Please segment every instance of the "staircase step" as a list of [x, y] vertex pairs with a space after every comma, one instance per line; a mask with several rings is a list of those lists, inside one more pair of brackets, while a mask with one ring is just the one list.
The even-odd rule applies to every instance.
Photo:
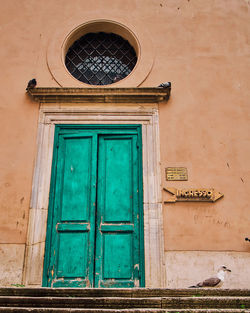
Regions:
[[3, 313], [250, 313], [250, 310], [246, 309], [177, 309], [179, 310], [173, 309], [130, 309], [80, 309], [70, 308], [39, 308], [21, 307], [23, 308], [11, 307], [8, 308], [4, 307], [0, 307], [0, 312]]
[[250, 297], [239, 297], [241, 298], [233, 297], [207, 297], [203, 296], [205, 297], [176, 297], [162, 298], [162, 308], [169, 309], [187, 308], [187, 307], [195, 309], [212, 308], [232, 308], [237, 309], [246, 308], [250, 308]]
[[163, 289], [159, 288], [155, 289], [149, 288], [106, 289], [50, 288], [0, 288], [0, 313], [25, 313], [29, 312], [34, 313], [91, 313], [95, 312], [100, 313], [216, 313], [220, 312], [227, 313], [250, 313], [250, 289], [187, 289]]
[[17, 306], [22, 307], [45, 307], [66, 308], [64, 307], [73, 308], [118, 308], [116, 309], [125, 308], [161, 308], [161, 298], [135, 298], [113, 297], [92, 298], [70, 297], [15, 297], [17, 296], [10, 297], [4, 296], [0, 296], [0, 306], [9, 306], [13, 307]]
[[172, 309], [191, 308], [195, 309], [210, 308], [232, 308], [237, 309], [246, 308], [250, 308], [250, 297], [183, 297], [169, 297], [135, 298], [113, 297], [92, 298], [72, 297], [19, 297], [15, 296], [11, 297], [5, 296], [0, 296], [0, 306], [13, 307], [34, 307], [57, 308], [95, 308], [118, 309], [141, 308], [155, 308]]
[[0, 288], [0, 296], [19, 296], [42, 297], [46, 296], [51, 297], [119, 297], [133, 298], [154, 297], [167, 297], [210, 296], [221, 296], [250, 297], [250, 289], [214, 289], [208, 288], [176, 289], [154, 288], [129, 288], [125, 289], [105, 288], [82, 288], [84, 289], [76, 288], [10, 288]]

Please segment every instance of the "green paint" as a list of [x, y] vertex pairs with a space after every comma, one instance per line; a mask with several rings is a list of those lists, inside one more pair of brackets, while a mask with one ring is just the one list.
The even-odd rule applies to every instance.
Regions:
[[142, 172], [141, 126], [135, 125], [127, 125], [123, 126], [113, 125], [88, 125], [82, 126], [68, 125], [56, 126], [52, 171], [44, 269], [43, 286], [60, 287], [133, 287], [139, 285], [144, 287], [144, 261]]

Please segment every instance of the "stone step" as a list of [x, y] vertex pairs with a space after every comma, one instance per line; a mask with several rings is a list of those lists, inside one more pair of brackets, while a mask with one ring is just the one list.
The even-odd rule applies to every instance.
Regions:
[[88, 308], [105, 309], [134, 309], [138, 308], [157, 309], [183, 309], [187, 308], [198, 309], [217, 309], [250, 309], [250, 297], [204, 297], [157, 297], [135, 298], [113, 297], [93, 297], [89, 298], [85, 297], [36, 297], [0, 296], [0, 307], [26, 307], [61, 308], [83, 308], [90, 309]]
[[121, 308], [161, 308], [161, 298], [136, 298], [114, 297], [107, 297], [97, 298], [93, 297], [89, 298], [75, 297], [19, 297], [15, 296], [11, 297], [5, 296], [0, 296], [0, 306], [9, 306], [13, 307], [16, 306], [23, 307], [21, 306], [30, 307], [49, 307], [62, 308], [66, 307], [73, 308], [112, 308], [116, 309]]
[[204, 297], [180, 297], [162, 298], [162, 303], [161, 308], [172, 309], [182, 309], [187, 308], [198, 309], [202, 309], [206, 308], [207, 309], [211, 308], [216, 309], [216, 308], [220, 309], [224, 308], [233, 309], [239, 309], [243, 308], [250, 309], [250, 297], [213, 297], [208, 297], [202, 296]]
[[212, 289], [207, 288], [177, 289], [153, 288], [129, 288], [125, 289], [103, 288], [82, 288], [84, 289], [76, 288], [7, 288], [0, 288], [0, 296], [19, 296], [42, 297], [46, 296], [51, 297], [125, 297], [129, 298], [158, 297], [191, 297], [214, 296], [220, 297], [221, 296], [250, 297], [250, 289]]
[[25, 307], [21, 308], [13, 307], [5, 308], [7, 307], [0, 307], [0, 312], [3, 313], [250, 313], [250, 308], [249, 310], [245, 309], [177, 309], [179, 310], [173, 309], [167, 309], [169, 310], [163, 309], [118, 309], [120, 310], [114, 309], [85, 309], [63, 308], [30, 308]]

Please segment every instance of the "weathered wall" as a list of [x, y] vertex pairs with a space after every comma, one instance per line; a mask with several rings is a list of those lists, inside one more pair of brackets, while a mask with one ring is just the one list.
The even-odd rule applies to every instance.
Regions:
[[[182, 1], [179, 6], [173, 2], [171, 8], [164, 10], [168, 16], [167, 23], [170, 27], [160, 28], [160, 35], [168, 40], [164, 45], [158, 46], [158, 55], [153, 70], [150, 76], [150, 81], [158, 75], [163, 80], [173, 81], [172, 97], [166, 106], [161, 106], [160, 111], [162, 175], [164, 185], [182, 188], [213, 187], [224, 194], [224, 198], [213, 204], [197, 203], [164, 205], [165, 239], [165, 249], [170, 250], [219, 250], [250, 251], [250, 245], [243, 239], [249, 235], [249, 189], [250, 169], [248, 160], [250, 154], [249, 135], [250, 131], [249, 114], [249, 73], [247, 64], [249, 64], [249, 3], [245, 1], [216, 1], [212, 2]], [[168, 166], [185, 166], [188, 170], [189, 178], [188, 182], [164, 182], [164, 168]], [[159, 15], [159, 24], [163, 24], [163, 16]], [[159, 45], [158, 40], [154, 38], [155, 45]], [[163, 61], [165, 69], [160, 71]]]
[[250, 261], [250, 253], [228, 252], [188, 251], [183, 252], [177, 251], [170, 251], [165, 253], [167, 276], [166, 286], [170, 288], [186, 288], [190, 286], [193, 286], [202, 281], [215, 275], [221, 265], [226, 264], [231, 271], [231, 273], [226, 273], [224, 282], [221, 288], [249, 288], [250, 286], [249, 276], [250, 278], [250, 270], [248, 265]]
[[[250, 244], [244, 241], [244, 237], [250, 236], [249, 227], [250, 223], [248, 211], [250, 171], [249, 158], [250, 154], [249, 135], [250, 131], [249, 114], [249, 69], [249, 27], [250, 5], [248, 0], [219, 0], [215, 1], [191, 0], [164, 0], [160, 1], [138, 0], [113, 0], [92, 2], [79, 0], [69, 1], [1, 0], [0, 23], [1, 49], [0, 53], [1, 67], [0, 118], [1, 125], [0, 140], [1, 144], [0, 165], [0, 239], [1, 257], [8, 265], [8, 259], [12, 259], [11, 268], [16, 270], [15, 279], [5, 273], [11, 270], [6, 266], [0, 267], [0, 280], [2, 284], [20, 283], [24, 247], [26, 240], [33, 170], [36, 153], [36, 139], [39, 107], [25, 93], [27, 82], [33, 77], [37, 78], [39, 87], [59, 87], [47, 65], [47, 50], [53, 40], [57, 39], [58, 30], [75, 21], [83, 23], [92, 19], [106, 18], [134, 26], [133, 30], [148, 34], [153, 56], [153, 67], [141, 86], [155, 86], [164, 81], [172, 81], [172, 94], [168, 103], [160, 105], [160, 128], [161, 150], [162, 184], [179, 188], [204, 187], [213, 187], [224, 194], [224, 198], [213, 204], [176, 203], [163, 205], [165, 242], [165, 251], [202, 250], [250, 252]], [[189, 178], [187, 182], [165, 182], [165, 172], [166, 166], [185, 166], [188, 170]]]

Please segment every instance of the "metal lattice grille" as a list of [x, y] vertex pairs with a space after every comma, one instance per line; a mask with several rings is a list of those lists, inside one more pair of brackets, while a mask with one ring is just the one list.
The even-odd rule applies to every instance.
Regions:
[[134, 67], [137, 61], [137, 57], [135, 51], [128, 41], [117, 35], [112, 33], [105, 33], [102, 32], [98, 33], [90, 33], [81, 37], [70, 47], [66, 55], [65, 62], [67, 68], [72, 75], [77, 79], [85, 83], [93, 85], [105, 85], [114, 83], [128, 76]]

